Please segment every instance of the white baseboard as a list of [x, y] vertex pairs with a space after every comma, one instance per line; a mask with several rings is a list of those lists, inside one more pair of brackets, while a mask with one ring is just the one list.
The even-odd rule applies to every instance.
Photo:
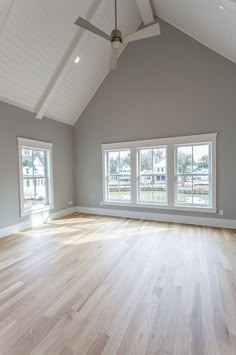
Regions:
[[236, 229], [236, 220], [224, 219], [220, 218], [202, 217], [183, 215], [177, 215], [154, 213], [144, 212], [113, 209], [96, 208], [84, 207], [80, 207], [75, 207], [76, 212], [109, 216], [139, 219], [151, 220], [163, 222], [169, 222], [182, 224], [201, 225], [205, 226], [225, 228]]
[[234, 220], [219, 218], [201, 217], [182, 215], [177, 215], [154, 213], [113, 209], [82, 207], [76, 206], [78, 207], [73, 207], [57, 212], [51, 214], [47, 212], [42, 213], [38, 214], [32, 215], [30, 219], [15, 225], [0, 229], [0, 238], [23, 231], [32, 227], [36, 226], [41, 225], [48, 222], [71, 214], [76, 212], [83, 213], [100, 215], [109, 216], [129, 218], [151, 220], [163, 222], [168, 222], [184, 224], [201, 225], [213, 227], [236, 229], [236, 220]]
[[12, 234], [17, 233], [23, 231], [32, 227], [38, 226], [48, 222], [65, 216], [73, 213], [77, 211], [75, 207], [73, 207], [57, 212], [51, 213], [51, 214], [47, 211], [31, 215], [29, 219], [23, 222], [1, 229], [0, 230], [0, 238], [8, 236]]

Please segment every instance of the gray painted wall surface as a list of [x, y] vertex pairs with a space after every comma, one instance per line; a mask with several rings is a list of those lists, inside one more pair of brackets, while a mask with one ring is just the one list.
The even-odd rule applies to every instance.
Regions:
[[[106, 143], [187, 135], [218, 132], [218, 161], [217, 174], [218, 182], [217, 186], [218, 208], [224, 210], [224, 218], [236, 219], [236, 92], [235, 88], [236, 78], [236, 65], [169, 25], [161, 21], [161, 36], [130, 44], [120, 58], [117, 72], [110, 73], [105, 80], [76, 124], [74, 133], [75, 137], [76, 171], [76, 201], [79, 206], [99, 207], [102, 200], [102, 173], [101, 144]], [[166, 213], [162, 209], [157, 213]], [[177, 214], [180, 212], [171, 212]]]
[[74, 160], [73, 137], [73, 127], [68, 125], [45, 118], [41, 120], [34, 119], [34, 114], [13, 106], [0, 102], [0, 228], [2, 228], [25, 221], [29, 217], [19, 218], [19, 194], [18, 171], [18, 159], [17, 136], [54, 143], [53, 144], [53, 163], [54, 193], [55, 211], [59, 211], [68, 208], [68, 201], [74, 200]]

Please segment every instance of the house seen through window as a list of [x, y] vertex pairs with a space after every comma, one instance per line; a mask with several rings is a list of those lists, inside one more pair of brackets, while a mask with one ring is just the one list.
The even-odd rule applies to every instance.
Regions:
[[103, 155], [103, 175], [104, 179], [103, 184], [104, 189], [103, 202], [115, 204], [125, 203], [133, 206], [142, 207], [148, 206], [180, 209], [192, 207], [207, 210], [216, 210], [216, 133], [196, 136], [181, 137], [122, 143], [106, 144], [102, 145]]
[[[24, 145], [19, 145], [20, 176], [21, 194], [21, 214], [28, 214], [34, 211], [47, 207], [52, 207], [52, 164], [51, 149], [49, 149], [48, 144], [45, 144], [45, 149], [43, 143], [34, 141], [27, 144], [27, 140], [23, 140]], [[17, 140], [21, 143], [20, 139]]]
[[131, 188], [130, 175], [131, 171], [130, 164], [130, 150], [120, 150], [122, 151], [110, 152], [107, 155], [107, 170], [108, 172], [106, 180], [107, 190], [108, 199], [112, 201], [130, 201], [131, 197]]

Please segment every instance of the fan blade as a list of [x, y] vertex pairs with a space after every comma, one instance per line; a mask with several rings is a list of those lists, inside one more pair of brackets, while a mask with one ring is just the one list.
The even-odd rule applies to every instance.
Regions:
[[156, 24], [151, 25], [140, 30], [125, 36], [124, 35], [124, 40], [126, 43], [130, 42], [147, 38], [152, 37], [158, 35], [160, 35], [160, 28], [159, 23], [154, 23]]
[[118, 52], [118, 49], [116, 49], [112, 48], [111, 58], [110, 63], [110, 70], [113, 71], [117, 69]]
[[75, 25], [76, 25], [95, 34], [99, 36], [108, 40], [109, 41], [111, 40], [110, 36], [92, 24], [86, 20], [81, 17], [80, 17], [76, 20]]

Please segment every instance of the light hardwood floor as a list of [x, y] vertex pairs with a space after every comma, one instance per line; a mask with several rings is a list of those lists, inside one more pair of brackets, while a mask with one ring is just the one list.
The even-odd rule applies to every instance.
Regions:
[[0, 354], [23, 355], [31, 354], [70, 355], [74, 354], [105, 355], [163, 355], [232, 355], [236, 354], [236, 231], [115, 218], [75, 214], [67, 218], [15, 235], [0, 240]]

